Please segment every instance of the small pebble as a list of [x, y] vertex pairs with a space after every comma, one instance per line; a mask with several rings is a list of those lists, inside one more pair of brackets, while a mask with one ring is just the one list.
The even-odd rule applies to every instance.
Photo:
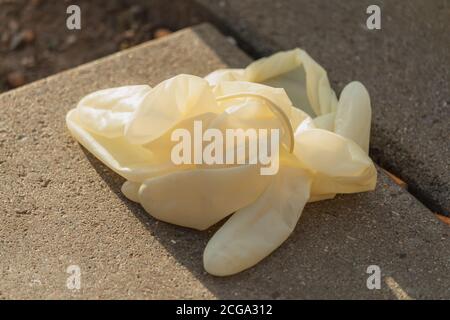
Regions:
[[154, 31], [153, 37], [156, 39], [164, 37], [172, 33], [172, 31], [166, 28], [159, 28]]
[[20, 61], [23, 66], [28, 68], [33, 67], [36, 65], [36, 62], [34, 57], [32, 56], [25, 56], [27, 57], [23, 57]]
[[23, 41], [26, 43], [30, 43], [34, 41], [36, 36], [34, 31], [30, 29], [26, 29], [21, 32]]
[[8, 23], [8, 27], [12, 32], [16, 32], [19, 28], [19, 24], [17, 20], [10, 20]]
[[19, 71], [15, 71], [10, 73], [7, 75], [7, 82], [10, 87], [15, 88], [19, 87], [25, 84], [26, 82], [25, 77], [23, 73]]
[[73, 34], [69, 35], [66, 39], [66, 43], [67, 45], [71, 45], [75, 43], [76, 43], [77, 39], [78, 39], [76, 35]]
[[228, 42], [235, 46], [237, 45], [237, 41], [235, 40], [236, 39], [230, 36], [227, 36], [226, 39]]

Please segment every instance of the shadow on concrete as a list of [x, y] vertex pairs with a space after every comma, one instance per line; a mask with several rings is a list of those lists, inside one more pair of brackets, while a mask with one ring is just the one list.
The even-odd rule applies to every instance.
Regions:
[[[366, 271], [369, 265], [380, 265], [383, 277], [392, 277], [407, 295], [414, 298], [427, 297], [444, 297], [449, 294], [444, 287], [439, 287], [435, 281], [436, 273], [444, 272], [445, 264], [436, 268], [429, 252], [443, 249], [432, 249], [433, 245], [425, 235], [420, 236], [421, 230], [413, 230], [414, 224], [408, 225], [406, 216], [402, 217], [397, 214], [406, 209], [413, 211], [417, 208], [403, 208], [399, 198], [404, 198], [404, 192], [392, 184], [382, 175], [376, 192], [341, 196], [336, 199], [307, 205], [297, 227], [291, 236], [282, 246], [256, 266], [239, 274], [229, 277], [222, 278], [211, 276], [204, 271], [202, 263], [202, 253], [208, 241], [220, 224], [213, 227], [206, 231], [198, 231], [161, 222], [156, 222], [140, 205], [125, 198], [120, 190], [124, 179], [110, 170], [83, 148], [86, 157], [99, 175], [116, 195], [145, 227], [154, 238], [158, 241], [209, 290], [218, 298], [227, 299], [263, 298], [270, 299], [285, 298], [289, 299], [342, 298], [392, 299], [396, 297], [391, 288], [383, 284], [380, 290], [369, 290], [366, 286], [368, 275]], [[178, 240], [176, 246], [171, 243], [172, 239]], [[425, 273], [419, 272], [424, 269], [429, 271]]]

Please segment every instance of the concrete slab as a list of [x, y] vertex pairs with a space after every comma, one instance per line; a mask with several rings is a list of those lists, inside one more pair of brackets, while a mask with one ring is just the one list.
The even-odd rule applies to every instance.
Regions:
[[[120, 194], [122, 179], [81, 148], [70, 136], [65, 126], [65, 114], [84, 95], [91, 91], [118, 85], [147, 83], [153, 84], [181, 72], [203, 75], [217, 68], [228, 66], [239, 67], [247, 64], [249, 59], [209, 25], [202, 25], [51, 77], [0, 96], [0, 181], [0, 298], [289, 298], [396, 298], [400, 288], [412, 298], [449, 298], [450, 271], [450, 229], [404, 190], [395, 185], [381, 172], [376, 192], [343, 196], [333, 200], [308, 205], [295, 232], [281, 248], [254, 268], [232, 277], [216, 278], [205, 273], [201, 262], [203, 250], [214, 230], [200, 232], [159, 222], [147, 215], [140, 206], [129, 201]], [[382, 275], [381, 290], [367, 290], [368, 265], [379, 265]], [[81, 289], [73, 292], [66, 287], [69, 265], [79, 265], [81, 272]]]
[[[367, 86], [372, 98], [374, 111], [371, 154], [377, 162], [406, 181], [412, 193], [434, 211], [450, 215], [450, 145], [449, 141], [450, 123], [450, 63], [449, 20], [450, 2], [443, 0], [432, 1], [420, 0], [409, 1], [381, 0], [377, 1], [367, 0], [334, 1], [326, 0], [311, 1], [305, 0], [227, 0], [219, 1], [195, 0], [213, 16], [211, 20], [239, 39], [242, 47], [256, 56], [260, 56], [298, 46], [308, 51], [328, 71], [332, 85], [340, 91], [345, 84], [352, 80], [359, 80]], [[381, 8], [381, 30], [368, 30], [366, 26], [366, 8], [377, 3]]]

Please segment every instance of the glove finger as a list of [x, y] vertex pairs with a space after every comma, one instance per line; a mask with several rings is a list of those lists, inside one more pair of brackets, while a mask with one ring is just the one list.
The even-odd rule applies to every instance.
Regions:
[[234, 274], [253, 266], [268, 255], [286, 240], [293, 230], [309, 197], [310, 179], [303, 169], [283, 167], [266, 191], [252, 204], [237, 211], [216, 233], [210, 240], [204, 252], [203, 260], [206, 271], [213, 275], [222, 276]]
[[371, 107], [369, 94], [364, 86], [359, 82], [350, 82], [343, 90], [340, 97], [337, 109], [335, 121], [335, 132], [355, 142], [368, 154], [369, 147], [371, 120]]

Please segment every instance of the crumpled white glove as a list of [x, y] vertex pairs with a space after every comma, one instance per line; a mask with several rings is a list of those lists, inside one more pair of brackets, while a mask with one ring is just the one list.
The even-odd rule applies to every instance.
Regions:
[[[179, 225], [203, 230], [234, 213], [209, 241], [204, 253], [204, 267], [211, 274], [222, 276], [234, 274], [253, 266], [277, 248], [292, 233], [306, 202], [332, 198], [338, 193], [350, 193], [374, 190], [376, 182], [376, 170], [367, 153], [369, 143], [371, 111], [369, 95], [362, 84], [354, 82], [345, 87], [338, 102], [330, 86], [326, 72], [302, 50], [296, 49], [256, 61], [244, 69], [217, 70], [204, 79], [189, 75], [180, 75], [167, 80], [152, 88], [146, 85], [128, 86], [97, 91], [83, 98], [75, 109], [70, 110], [66, 119], [69, 130], [80, 143], [104, 163], [127, 180], [122, 187], [122, 192], [131, 200], [140, 203], [148, 213], [158, 219]], [[260, 164], [227, 165], [223, 164], [173, 164], [170, 153], [176, 142], [171, 141], [171, 133], [178, 128], [184, 128], [193, 134], [193, 120], [201, 120], [204, 128], [215, 128], [223, 132], [228, 128], [278, 128], [282, 132], [278, 173], [272, 176], [260, 174]]]

